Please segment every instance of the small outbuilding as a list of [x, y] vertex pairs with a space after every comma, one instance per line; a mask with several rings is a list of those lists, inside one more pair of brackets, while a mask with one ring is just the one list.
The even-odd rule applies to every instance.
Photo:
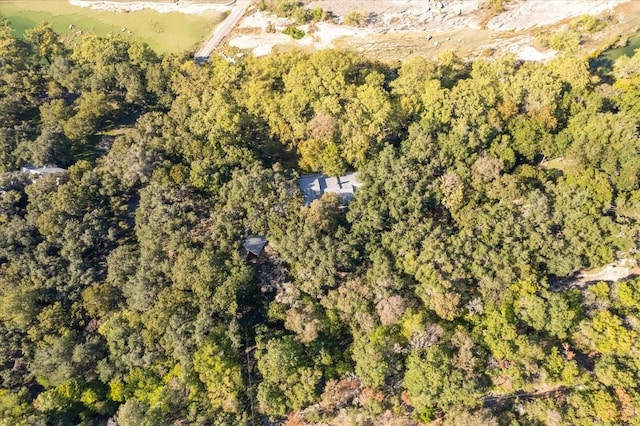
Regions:
[[257, 257], [261, 254], [265, 247], [267, 243], [266, 237], [261, 236], [250, 236], [243, 239], [242, 245], [247, 255], [251, 254]]

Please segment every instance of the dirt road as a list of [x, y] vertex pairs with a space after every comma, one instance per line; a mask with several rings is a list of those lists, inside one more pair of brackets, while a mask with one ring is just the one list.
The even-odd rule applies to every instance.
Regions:
[[250, 0], [237, 0], [232, 10], [225, 20], [216, 28], [200, 50], [197, 51], [195, 55], [196, 60], [207, 60], [211, 54], [224, 38], [235, 26], [245, 13], [246, 9], [250, 6], [251, 2]]

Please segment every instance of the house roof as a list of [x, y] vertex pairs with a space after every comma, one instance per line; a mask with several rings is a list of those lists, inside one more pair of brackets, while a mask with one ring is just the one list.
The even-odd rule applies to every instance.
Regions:
[[304, 175], [298, 179], [298, 187], [302, 190], [305, 206], [309, 206], [315, 199], [319, 199], [324, 193], [333, 193], [339, 195], [344, 203], [349, 202], [353, 198], [356, 188], [361, 185], [357, 178], [357, 173], [354, 172], [343, 176], [333, 177], [329, 177], [323, 174]]
[[46, 166], [39, 168], [37, 168], [31, 165], [25, 165], [21, 167], [21, 171], [34, 175], [42, 176], [45, 175], [56, 174], [65, 172], [68, 170], [52, 165]]

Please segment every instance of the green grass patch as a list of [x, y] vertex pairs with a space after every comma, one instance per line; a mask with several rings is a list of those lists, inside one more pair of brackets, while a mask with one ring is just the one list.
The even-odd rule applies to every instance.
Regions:
[[143, 41], [159, 53], [176, 53], [189, 49], [195, 51], [198, 46], [224, 17], [224, 13], [210, 12], [200, 15], [189, 15], [176, 12], [162, 13], [147, 9], [141, 11], [120, 13], [96, 10], [71, 5], [65, 0], [0, 0], [0, 16], [8, 19], [18, 36], [22, 36], [25, 30], [42, 21], [50, 23], [55, 31], [61, 35], [66, 42], [73, 44], [75, 39], [86, 33]]
[[624, 45], [620, 47], [615, 47], [604, 52], [602, 55], [609, 59], [613, 62], [622, 56], [632, 57], [640, 47], [640, 33], [639, 33], [624, 40]]

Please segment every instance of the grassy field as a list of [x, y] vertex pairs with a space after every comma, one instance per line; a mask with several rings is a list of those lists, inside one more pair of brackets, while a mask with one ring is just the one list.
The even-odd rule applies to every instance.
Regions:
[[0, 0], [0, 16], [8, 19], [19, 37], [27, 29], [42, 21], [49, 22], [56, 32], [72, 43], [80, 34], [80, 30], [83, 34], [90, 33], [100, 35], [126, 38], [143, 41], [160, 53], [174, 53], [189, 49], [194, 50], [224, 17], [223, 13], [211, 12], [201, 15], [189, 15], [175, 12], [163, 14], [150, 10], [122, 13], [108, 12], [73, 6], [65, 0]]

